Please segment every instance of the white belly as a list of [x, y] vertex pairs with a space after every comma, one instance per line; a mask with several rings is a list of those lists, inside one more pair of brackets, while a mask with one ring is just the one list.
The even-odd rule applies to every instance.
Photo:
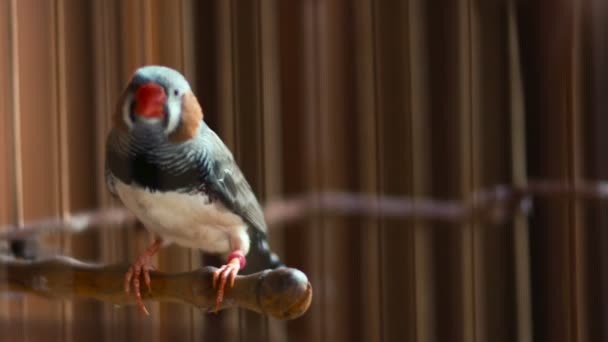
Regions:
[[125, 206], [151, 231], [157, 234], [167, 241], [174, 242], [185, 247], [196, 248], [212, 253], [229, 253], [238, 248], [246, 254], [249, 248], [249, 239], [246, 226], [242, 219], [225, 208], [222, 204], [217, 201], [210, 203], [209, 198], [203, 194], [189, 194], [174, 192], [151, 192], [141, 188], [127, 185], [117, 180], [114, 188]]

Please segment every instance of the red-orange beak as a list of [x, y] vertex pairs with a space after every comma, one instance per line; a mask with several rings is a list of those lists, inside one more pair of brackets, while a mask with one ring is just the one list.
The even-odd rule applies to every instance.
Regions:
[[142, 85], [136, 90], [135, 95], [136, 106], [135, 107], [135, 113], [147, 118], [158, 118], [164, 116], [164, 107], [166, 103], [166, 95], [164, 89], [158, 84], [150, 82]]

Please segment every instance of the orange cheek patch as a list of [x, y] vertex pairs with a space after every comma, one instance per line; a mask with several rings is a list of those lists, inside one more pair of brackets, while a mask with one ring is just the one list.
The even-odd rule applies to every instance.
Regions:
[[175, 143], [183, 142], [193, 138], [195, 136], [203, 118], [203, 112], [201, 107], [195, 96], [191, 91], [183, 95], [182, 100], [182, 106], [181, 121], [176, 130], [169, 135], [169, 140]]

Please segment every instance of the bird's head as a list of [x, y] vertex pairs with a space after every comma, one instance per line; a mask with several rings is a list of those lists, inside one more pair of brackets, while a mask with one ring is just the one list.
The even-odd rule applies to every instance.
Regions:
[[200, 124], [203, 117], [202, 110], [185, 77], [177, 71], [167, 67], [151, 65], [142, 67], [136, 70], [132, 77], [119, 102], [119, 107], [115, 116], [115, 124], [118, 128], [128, 131], [138, 127], [151, 127], [160, 128], [172, 140], [179, 142], [193, 137]]

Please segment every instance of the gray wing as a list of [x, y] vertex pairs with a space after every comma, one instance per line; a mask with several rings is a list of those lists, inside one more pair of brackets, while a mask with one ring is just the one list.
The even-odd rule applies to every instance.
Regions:
[[254, 231], [265, 237], [267, 229], [262, 209], [251, 187], [236, 163], [231, 153], [221, 140], [211, 129], [204, 127], [201, 134], [202, 143], [205, 149], [204, 161], [201, 166], [205, 175], [205, 186], [208, 192], [213, 196], [217, 197], [227, 208], [240, 216]]
[[247, 256], [247, 265], [242, 274], [248, 274], [269, 268], [276, 268], [283, 265], [277, 255], [271, 251], [266, 238], [267, 229], [262, 209], [250, 186], [237, 165], [228, 149], [219, 138], [209, 129], [202, 140], [208, 148], [206, 161], [207, 181], [205, 185], [207, 192], [216, 197], [228, 208], [237, 214], [248, 224], [251, 241], [251, 248]]

